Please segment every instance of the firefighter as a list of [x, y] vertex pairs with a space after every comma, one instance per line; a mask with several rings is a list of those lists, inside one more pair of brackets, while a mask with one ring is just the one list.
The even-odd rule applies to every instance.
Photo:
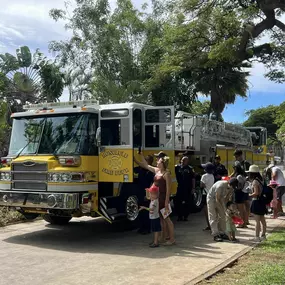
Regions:
[[214, 173], [215, 181], [219, 181], [224, 176], [228, 176], [228, 172], [226, 168], [222, 163], [221, 165], [221, 157], [218, 155], [216, 155], [215, 158], [214, 163], [213, 163], [215, 168]]
[[178, 185], [177, 189], [177, 193], [175, 199], [175, 207], [178, 217], [178, 221], [187, 221], [189, 216], [193, 193], [193, 192], [195, 188], [195, 174], [192, 168], [189, 164], [189, 158], [185, 155], [181, 160], [180, 164], [175, 166], [175, 172]]
[[[148, 206], [149, 202], [146, 198], [146, 194], [145, 189], [150, 187], [153, 182], [154, 177], [154, 173], [141, 167], [135, 167], [134, 172], [138, 174], [137, 182], [139, 187], [138, 198], [139, 205], [143, 207]], [[142, 234], [146, 234], [150, 233], [150, 223], [149, 216], [147, 211], [140, 211], [138, 219], [139, 223], [139, 228], [138, 233]], [[146, 162], [147, 161], [148, 165], [152, 165], [154, 160], [153, 156], [149, 155], [145, 157]]]

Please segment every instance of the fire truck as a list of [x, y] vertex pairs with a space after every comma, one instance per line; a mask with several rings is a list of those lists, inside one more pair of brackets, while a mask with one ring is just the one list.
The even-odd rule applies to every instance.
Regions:
[[[138, 206], [136, 177], [134, 173], [134, 157], [139, 158], [138, 150], [142, 150], [144, 155], [153, 154], [163, 150], [170, 158], [169, 170], [172, 176], [172, 196], [175, 195], [177, 187], [174, 168], [185, 151], [189, 153], [195, 170], [203, 163], [210, 161], [218, 154], [230, 172], [234, 162], [233, 153], [236, 148], [243, 149], [245, 158], [251, 163], [265, 166], [267, 158], [266, 149], [266, 128], [249, 129], [236, 125], [216, 121], [179, 111], [175, 114], [174, 106], [152, 106], [134, 103], [127, 103], [100, 105], [94, 100], [83, 101], [34, 104], [25, 106], [25, 111], [12, 114], [13, 123], [8, 156], [1, 159], [3, 166], [0, 170], [0, 206], [7, 206], [20, 212], [29, 219], [33, 219], [40, 215], [51, 224], [66, 224], [74, 217], [88, 216], [95, 217], [101, 216], [111, 223], [119, 219], [137, 220], [139, 206]], [[198, 186], [195, 192], [194, 211], [201, 210], [202, 193]]]

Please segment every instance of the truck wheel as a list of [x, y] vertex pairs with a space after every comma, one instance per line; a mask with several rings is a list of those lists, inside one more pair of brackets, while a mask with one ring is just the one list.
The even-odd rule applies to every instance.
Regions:
[[195, 213], [199, 212], [203, 209], [204, 205], [202, 200], [203, 200], [202, 198], [203, 190], [198, 187], [195, 189], [194, 196], [192, 201], [192, 205], [190, 209], [192, 210], [189, 210], [193, 213]]
[[73, 218], [71, 217], [58, 216], [54, 216], [46, 214], [44, 216], [43, 214], [43, 219], [47, 222], [54, 225], [63, 225], [68, 224], [68, 222]]
[[126, 215], [128, 220], [131, 221], [135, 221], [137, 218], [139, 214], [139, 209], [138, 200], [136, 196], [129, 196], [126, 201], [125, 206]]

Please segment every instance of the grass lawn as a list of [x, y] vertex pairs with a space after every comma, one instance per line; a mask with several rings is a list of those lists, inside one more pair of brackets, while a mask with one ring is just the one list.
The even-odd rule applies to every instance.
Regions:
[[200, 282], [199, 285], [222, 285], [226, 284], [231, 285], [231, 284], [246, 285], [285, 285], [285, 228], [280, 228], [268, 237], [268, 240], [263, 242], [249, 253], [238, 260], [232, 267], [224, 269], [223, 271], [214, 276], [210, 279]]

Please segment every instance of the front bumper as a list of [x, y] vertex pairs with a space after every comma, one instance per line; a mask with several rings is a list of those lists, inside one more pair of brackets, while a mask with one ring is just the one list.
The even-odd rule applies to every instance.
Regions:
[[65, 210], [73, 210], [78, 208], [79, 204], [79, 195], [76, 193], [46, 193], [38, 192], [40, 193], [30, 192], [26, 192], [26, 193], [14, 191], [6, 191], [0, 190], [0, 206], [30, 208], [56, 209]]

